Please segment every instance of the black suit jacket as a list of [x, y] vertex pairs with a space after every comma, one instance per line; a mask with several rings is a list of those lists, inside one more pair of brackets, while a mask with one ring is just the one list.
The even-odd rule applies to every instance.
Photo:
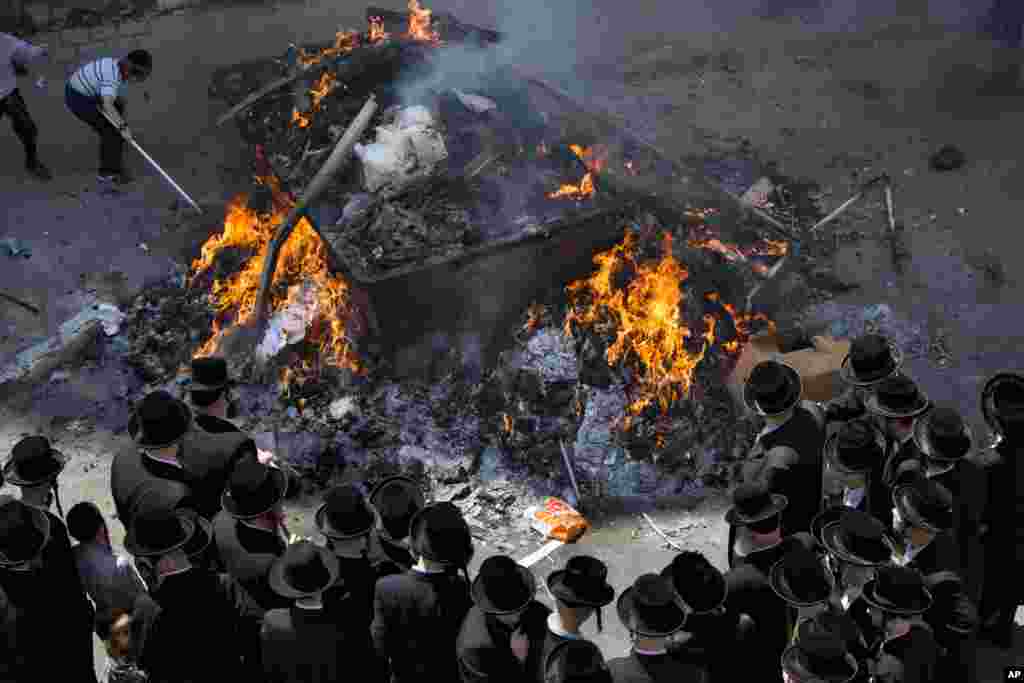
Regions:
[[456, 646], [462, 683], [519, 683], [543, 664], [540, 659], [547, 630], [546, 621], [551, 610], [538, 601], [532, 601], [522, 616], [521, 629], [527, 636], [530, 644], [526, 661], [521, 663], [512, 652], [510, 644], [513, 630], [485, 613], [476, 605], [471, 608], [462, 623]]
[[628, 656], [612, 659], [607, 663], [614, 683], [704, 683], [708, 680], [706, 672], [700, 668], [681, 661], [669, 655], [642, 655], [632, 651]]
[[360, 663], [346, 645], [346, 631], [328, 612], [291, 607], [271, 610], [264, 615], [261, 636], [265, 683], [332, 683], [350, 678], [354, 672], [360, 670]]
[[227, 433], [241, 433], [242, 430], [238, 428], [235, 424], [227, 420], [212, 415], [197, 413], [195, 415], [195, 422], [203, 431], [214, 434]]
[[236, 519], [226, 512], [222, 511], [214, 518], [213, 527], [218, 554], [227, 572], [263, 610], [289, 607], [292, 602], [276, 594], [270, 587], [267, 579], [271, 566], [286, 551], [286, 544], [279, 534], [251, 527]]

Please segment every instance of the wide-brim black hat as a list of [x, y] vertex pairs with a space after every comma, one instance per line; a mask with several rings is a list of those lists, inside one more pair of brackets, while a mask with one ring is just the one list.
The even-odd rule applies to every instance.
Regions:
[[51, 534], [50, 517], [42, 510], [26, 504], [10, 496], [0, 496], [0, 567], [18, 565], [33, 559], [39, 554], [49, 541]]
[[924, 456], [934, 461], [943, 462], [958, 462], [971, 453], [974, 442], [972, 431], [965, 421], [960, 423], [960, 435], [943, 435], [933, 422], [935, 418], [935, 410], [915, 422], [913, 428], [913, 439], [915, 444]]
[[3, 467], [2, 477], [7, 483], [17, 486], [30, 487], [52, 482], [56, 479], [66, 466], [68, 459], [65, 455], [51, 446], [49, 440], [41, 436], [33, 436], [21, 440], [14, 446], [10, 457]]
[[599, 608], [609, 605], [614, 601], [615, 590], [607, 581], [607, 566], [595, 558], [583, 555], [569, 558], [566, 563], [566, 567], [549, 574], [546, 581], [547, 587], [554, 597], [568, 604]]
[[186, 547], [195, 536], [199, 527], [194, 514], [189, 511], [179, 509], [171, 512], [167, 519], [158, 521], [155, 525], [138, 515], [130, 526], [124, 540], [124, 547], [131, 555], [139, 557], [149, 557], [165, 555]]
[[[843, 474], [865, 474], [869, 472], [879, 464], [879, 460], [885, 457], [886, 438], [882, 431], [870, 420], [861, 419], [847, 423], [836, 432], [827, 437], [823, 449], [824, 459]], [[856, 448], [849, 444], [844, 444], [844, 435], [843, 430], [850, 428], [850, 425], [862, 425], [865, 429], [870, 430], [870, 439], [868, 443]]]
[[[847, 384], [859, 387], [868, 387], [873, 386], [897, 373], [903, 365], [903, 354], [899, 347], [887, 339], [879, 338], [884, 340], [884, 349], [882, 344], [877, 344], [878, 348], [868, 349], [863, 359], [854, 359], [854, 349], [845, 356], [841, 364], [839, 374], [842, 381]], [[859, 364], [865, 366], [858, 370], [855, 366]], [[856, 339], [853, 343], [858, 344]]]
[[[289, 547], [283, 555], [275, 560], [268, 573], [268, 584], [273, 591], [285, 598], [298, 599], [312, 596], [322, 592], [336, 583], [340, 574], [340, 560], [334, 553], [306, 541]], [[296, 585], [300, 582], [310, 581], [307, 585]]]
[[375, 512], [358, 489], [352, 485], [337, 487], [326, 494], [325, 499], [315, 513], [315, 523], [318, 529], [326, 538], [334, 540], [350, 540], [365, 536], [371, 533], [376, 522]]
[[224, 358], [214, 357], [193, 358], [191, 365], [191, 382], [188, 387], [189, 391], [200, 391], [213, 392], [228, 387], [230, 383], [227, 362]]
[[[782, 512], [788, 505], [788, 498], [782, 494], [772, 493], [767, 491], [753, 492], [749, 499], [743, 496], [744, 485], [742, 483], [734, 494], [734, 505], [725, 513], [725, 520], [729, 525], [739, 526], [753, 524], [770, 518]], [[753, 484], [749, 488], [753, 489]]]
[[903, 518], [910, 526], [928, 530], [934, 533], [941, 533], [952, 529], [954, 522], [954, 514], [952, 496], [950, 495], [949, 505], [941, 504], [936, 500], [926, 500], [927, 494], [920, 489], [929, 486], [942, 486], [928, 479], [894, 487], [892, 497], [893, 504]]
[[814, 553], [808, 550], [797, 550], [786, 555], [772, 566], [769, 573], [770, 586], [779, 597], [789, 604], [798, 607], [808, 607], [822, 603], [829, 599], [834, 589], [834, 578]]
[[686, 561], [679, 555], [659, 573], [670, 581], [690, 613], [697, 615], [707, 614], [723, 606], [728, 597], [728, 584], [723, 574], [703, 558], [704, 562], [702, 567], [684, 566]]
[[129, 420], [128, 431], [137, 445], [142, 448], [151, 449], [158, 449], [176, 445], [182, 441], [191, 428], [193, 416], [188, 405], [163, 391], [157, 391], [146, 396], [136, 407]]
[[601, 652], [597, 646], [587, 640], [565, 640], [554, 647], [547, 655], [544, 662], [544, 683], [612, 683], [613, 679]]
[[[891, 584], [881, 572], [864, 584], [862, 595], [864, 601], [869, 605], [890, 614], [902, 616], [912, 616], [922, 614], [932, 606], [933, 600], [930, 593], [922, 581], [897, 587], [887, 587]], [[888, 568], [890, 572], [902, 571], [916, 573], [911, 569]]]
[[[928, 411], [931, 406], [930, 400], [913, 381], [900, 375], [896, 375], [885, 380], [875, 388], [874, 392], [865, 399], [865, 408], [872, 413], [889, 419], [902, 419], [916, 417]], [[901, 397], [887, 392], [886, 387], [889, 382], [895, 383], [896, 378], [901, 378], [900, 383], [908, 382], [913, 384], [915, 391], [912, 396]]]
[[457, 567], [466, 567], [470, 561], [474, 552], [471, 532], [459, 508], [450, 502], [441, 502], [428, 505], [415, 514], [410, 522], [410, 548], [414, 553], [434, 562]]
[[999, 388], [1009, 387], [1017, 390], [1020, 394], [1024, 395], [1024, 375], [1013, 372], [1004, 371], [993, 375], [984, 385], [981, 394], [981, 410], [986, 423], [995, 434], [1004, 434], [1003, 422], [1024, 423], [1024, 399], [1017, 401], [1012, 405], [997, 406], [995, 394]]
[[369, 502], [379, 515], [386, 535], [396, 541], [408, 537], [412, 517], [427, 504], [419, 486], [413, 479], [403, 476], [393, 476], [380, 481], [371, 491], [368, 497]]
[[787, 648], [782, 654], [781, 665], [783, 670], [804, 680], [813, 681], [817, 683], [849, 683], [859, 674], [859, 666], [854, 656], [848, 652], [837, 637], [827, 637], [823, 640], [836, 642], [840, 644], [824, 657], [809, 650], [813, 639], [809, 638]]
[[486, 559], [472, 582], [470, 591], [474, 604], [487, 614], [500, 615], [514, 614], [520, 612], [530, 605], [536, 593], [536, 580], [531, 570], [518, 564], [513, 560], [505, 556], [495, 556]]
[[823, 532], [826, 527], [831, 524], [839, 521], [843, 515], [851, 509], [844, 505], [833, 505], [823, 510], [812, 518], [810, 529], [811, 535], [823, 546], [825, 545]]
[[191, 559], [197, 559], [205, 553], [212, 543], [213, 538], [212, 523], [192, 511], [191, 516], [196, 526], [196, 530], [193, 536], [183, 547], [185, 554]]
[[669, 636], [683, 629], [686, 623], [687, 615], [668, 579], [654, 574], [649, 574], [638, 578], [634, 584], [622, 592], [616, 602], [616, 608], [620, 621], [630, 631], [642, 637], [656, 638]]
[[880, 567], [890, 562], [894, 551], [893, 541], [883, 529], [880, 536], [858, 537], [846, 528], [846, 519], [856, 517], [869, 518], [880, 525], [882, 524], [869, 515], [851, 509], [842, 516], [839, 521], [826, 525], [822, 531], [822, 539], [826, 549], [843, 562], [862, 567]]
[[288, 487], [287, 475], [278, 468], [260, 463], [254, 458], [239, 464], [221, 498], [222, 507], [229, 514], [239, 519], [253, 519], [270, 511], [285, 498]]
[[[761, 416], [770, 417], [783, 414], [799, 403], [802, 393], [802, 381], [798, 371], [780, 360], [764, 361], [754, 368], [744, 385], [742, 398], [749, 409]], [[758, 387], [759, 368], [771, 364], [771, 375], [765, 379], [773, 384], [770, 389], [766, 386]]]

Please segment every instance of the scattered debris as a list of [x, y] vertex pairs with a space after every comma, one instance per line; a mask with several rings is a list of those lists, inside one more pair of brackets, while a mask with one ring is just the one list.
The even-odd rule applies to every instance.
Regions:
[[965, 154], [957, 147], [952, 145], [946, 145], [930, 157], [929, 162], [930, 167], [933, 171], [942, 172], [956, 170], [962, 167], [966, 162]]
[[678, 552], [683, 552], [685, 548], [671, 540], [654, 522], [647, 513], [640, 513], [650, 526], [664, 541], [669, 547]]

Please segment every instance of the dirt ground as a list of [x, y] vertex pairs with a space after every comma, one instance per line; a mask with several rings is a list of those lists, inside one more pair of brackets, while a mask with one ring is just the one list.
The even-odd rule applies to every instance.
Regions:
[[[979, 384], [994, 371], [1018, 366], [1016, 353], [1024, 336], [1016, 228], [1024, 197], [1016, 141], [1024, 110], [1024, 97], [982, 97], [977, 88], [991, 60], [991, 44], [970, 34], [934, 24], [921, 3], [897, 3], [890, 16], [834, 31], [788, 16], [766, 19], [737, 7], [728, 21], [715, 22], [707, 10], [641, 0], [629, 4], [593, 3], [593, 13], [575, 34], [576, 48], [593, 73], [641, 102], [659, 102], [657, 111], [625, 105], [618, 113], [637, 121], [671, 157], [700, 158], [733, 151], [743, 138], [762, 160], [776, 161], [787, 176], [813, 178], [827, 191], [826, 211], [851, 195], [856, 170], [862, 179], [886, 169], [896, 180], [896, 209], [906, 228], [911, 260], [902, 274], [892, 269], [884, 243], [885, 215], [875, 198], [824, 231], [857, 229], [865, 238], [838, 251], [834, 271], [861, 289], [836, 301], [853, 304], [887, 303], [901, 315], [921, 323], [952, 357], [944, 368], [925, 357], [909, 359], [908, 368], [934, 400], [955, 402], [977, 425]], [[142, 284], [188, 261], [206, 234], [174, 231], [174, 195], [128, 151], [141, 183], [121, 198], [100, 197], [91, 190], [97, 141], [62, 106], [65, 64], [42, 68], [51, 81], [46, 91], [26, 91], [28, 103], [42, 130], [41, 153], [58, 178], [45, 186], [23, 178], [20, 148], [12, 134], [0, 135], [4, 190], [0, 197], [7, 237], [19, 237], [33, 248], [32, 257], [0, 267], [0, 288], [42, 306], [39, 318], [4, 303], [0, 351], [5, 357], [47, 335], [89, 301], [129, 297]], [[282, 52], [287, 43], [328, 39], [336, 28], [363, 25], [363, 4], [318, 1], [270, 6], [231, 6], [158, 18], [150, 44], [157, 65], [152, 81], [129, 96], [128, 115], [139, 142], [196, 197], [211, 204], [232, 194], [248, 172], [233, 129], [212, 127], [222, 105], [207, 98], [208, 77], [217, 66]], [[579, 545], [559, 551], [534, 567], [541, 579], [573, 552], [590, 552], [608, 561], [613, 585], [622, 590], [638, 574], [661, 569], [672, 557], [636, 513], [644, 508], [683, 545], [705, 552], [718, 565], [724, 564], [724, 499], [715, 496], [694, 506], [668, 501], [607, 515]], [[61, 482], [65, 510], [81, 499], [92, 499], [113, 516], [108, 488], [110, 456], [124, 435], [112, 425], [81, 425], [70, 410], [49, 410], [37, 400], [14, 397], [0, 407], [0, 454], [27, 433], [45, 433], [73, 459]], [[500, 8], [489, 3], [436, 2], [433, 9], [453, 11], [465, 20], [492, 26]], [[91, 401], [118, 401], [119, 384], [103, 375], [68, 378]], [[928, 156], [944, 144], [957, 144], [968, 156], [965, 168], [944, 175], [928, 170]], [[1011, 654], [983, 651], [980, 681], [1000, 681], [1003, 665], [1024, 663], [1021, 639]], [[623, 629], [609, 613], [604, 634], [596, 638], [608, 656], [618, 656], [628, 648]], [[291, 528], [311, 534], [313, 499], [292, 509]], [[523, 535], [512, 555], [523, 556], [541, 545], [541, 539]], [[788, 292], [774, 291], [765, 296], [784, 299]], [[398, 9], [404, 2], [375, 3]], [[123, 529], [111, 524], [118, 543]]]

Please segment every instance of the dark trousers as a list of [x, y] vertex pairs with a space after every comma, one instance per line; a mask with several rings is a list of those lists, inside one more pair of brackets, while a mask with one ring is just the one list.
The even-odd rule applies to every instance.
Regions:
[[10, 117], [13, 129], [25, 148], [26, 164], [31, 165], [37, 161], [37, 147], [38, 129], [28, 112], [26, 104], [17, 87], [6, 97], [0, 100], [0, 119], [6, 114]]
[[[123, 157], [124, 141], [120, 133], [101, 113], [102, 102], [100, 98], [92, 98], [81, 94], [67, 84], [65, 90], [65, 104], [73, 114], [96, 132], [100, 137], [100, 161], [99, 174], [104, 175], [117, 175], [123, 171]], [[118, 99], [117, 109], [123, 116], [124, 108], [123, 103]]]

